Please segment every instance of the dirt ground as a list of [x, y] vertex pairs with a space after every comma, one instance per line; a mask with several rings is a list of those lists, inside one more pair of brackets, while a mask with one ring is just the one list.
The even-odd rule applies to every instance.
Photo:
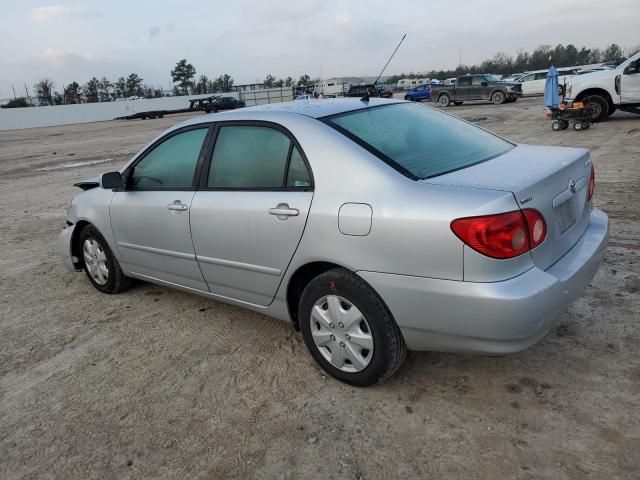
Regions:
[[640, 117], [620, 113], [584, 132], [552, 132], [539, 98], [506, 105], [476, 104], [447, 110], [518, 142], [589, 147], [597, 173], [595, 204], [611, 216], [611, 241], [606, 259], [586, 293], [563, 315], [548, 336], [527, 352], [501, 357], [424, 353], [412, 353], [398, 374], [384, 384], [361, 390], [327, 378], [307, 353], [301, 337], [288, 324], [216, 302], [143, 283], [119, 296], [98, 294], [83, 275], [64, 272], [54, 246], [77, 180], [117, 168], [155, 135], [186, 116], [143, 121], [122, 121], [0, 132], [0, 240], [0, 478], [120, 479], [135, 478], [331, 478], [362, 479], [395, 478], [449, 478], [596, 479], [639, 478], [640, 464]]

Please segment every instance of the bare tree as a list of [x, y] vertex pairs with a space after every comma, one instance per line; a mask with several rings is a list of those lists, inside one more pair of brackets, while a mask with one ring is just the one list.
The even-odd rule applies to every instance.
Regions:
[[54, 86], [53, 82], [49, 79], [44, 79], [35, 84], [34, 88], [40, 105], [53, 105], [53, 90]]

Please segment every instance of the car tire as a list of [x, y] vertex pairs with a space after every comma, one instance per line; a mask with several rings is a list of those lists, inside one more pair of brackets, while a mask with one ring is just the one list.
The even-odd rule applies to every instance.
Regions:
[[591, 116], [593, 122], [598, 122], [603, 120], [608, 117], [609, 111], [609, 104], [605, 98], [599, 95], [590, 95], [584, 99], [590, 104], [591, 108]]
[[559, 131], [562, 129], [561, 124], [559, 121], [553, 121], [552, 124], [552, 130], [555, 131]]
[[497, 91], [493, 93], [491, 97], [491, 101], [496, 105], [500, 105], [505, 103], [506, 99], [506, 97], [504, 93], [500, 91]]
[[367, 386], [380, 382], [394, 374], [402, 364], [407, 354], [407, 348], [401, 333], [391, 314], [379, 296], [363, 279], [344, 269], [339, 268], [328, 271], [314, 278], [305, 288], [302, 294], [298, 312], [299, 323], [306, 346], [314, 359], [329, 375], [346, 383], [357, 386]]
[[95, 288], [103, 293], [110, 294], [118, 293], [129, 287], [131, 279], [125, 276], [122, 271], [118, 262], [105, 239], [93, 225], [87, 225], [80, 233], [79, 242], [82, 267], [90, 282]]
[[451, 103], [451, 99], [448, 94], [441, 94], [438, 98], [438, 102], [439, 106], [444, 107], [448, 107]]

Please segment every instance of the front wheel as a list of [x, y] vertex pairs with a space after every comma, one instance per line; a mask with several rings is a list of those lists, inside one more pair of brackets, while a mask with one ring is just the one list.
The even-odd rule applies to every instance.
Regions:
[[491, 98], [492, 102], [497, 105], [505, 103], [506, 99], [506, 97], [503, 92], [497, 91], [498, 92], [494, 92]]
[[299, 322], [306, 346], [317, 363], [329, 374], [335, 378], [347, 383], [358, 386], [367, 386], [384, 380], [397, 371], [406, 357], [406, 345], [399, 329], [387, 308], [370, 286], [359, 277], [346, 270], [337, 268], [326, 272], [313, 279], [303, 291], [298, 313]]
[[117, 260], [113, 254], [106, 241], [97, 229], [91, 225], [87, 225], [80, 234], [81, 261], [85, 272], [89, 280], [94, 287], [101, 292], [109, 294], [118, 293], [128, 287], [130, 279], [124, 275]]
[[609, 109], [609, 104], [605, 98], [599, 95], [591, 95], [585, 98], [585, 99], [590, 106], [591, 113], [591, 117], [593, 122], [598, 122], [605, 119], [608, 116], [610, 108]]

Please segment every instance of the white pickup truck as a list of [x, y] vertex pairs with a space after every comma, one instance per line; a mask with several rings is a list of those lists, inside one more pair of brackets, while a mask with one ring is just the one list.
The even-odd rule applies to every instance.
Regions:
[[581, 75], [572, 76], [567, 82], [565, 99], [571, 105], [573, 101], [581, 101], [587, 99], [591, 106], [593, 120], [597, 122], [606, 118], [618, 109], [635, 113], [640, 113], [640, 51], [614, 69], [598, 71]]

